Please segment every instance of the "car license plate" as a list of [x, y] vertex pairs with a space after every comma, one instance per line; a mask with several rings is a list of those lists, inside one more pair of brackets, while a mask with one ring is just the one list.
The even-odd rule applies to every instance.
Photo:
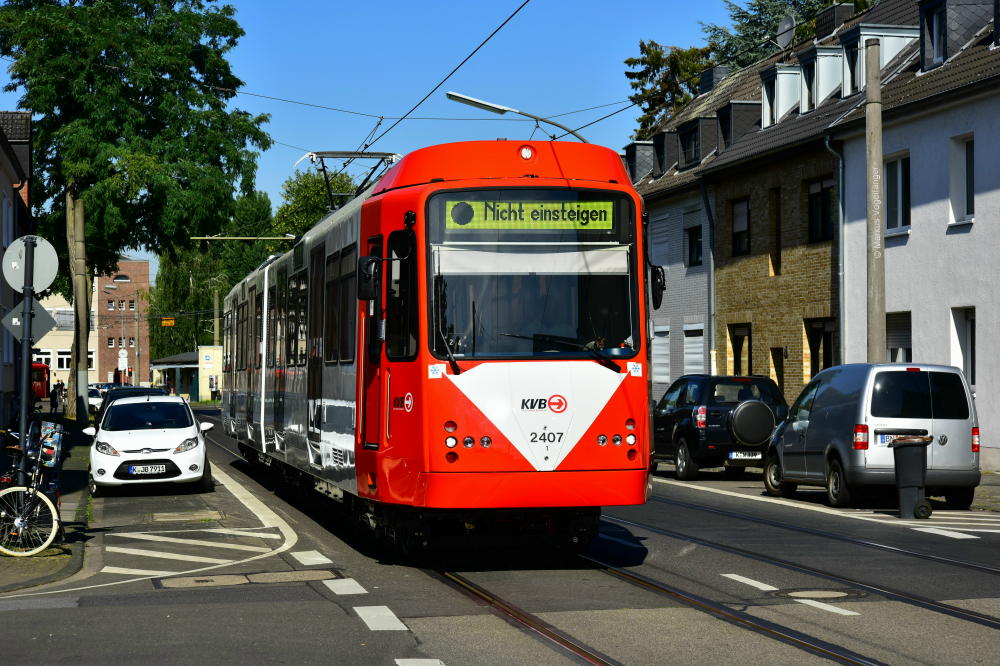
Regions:
[[733, 451], [729, 453], [729, 459], [734, 460], [755, 460], [760, 459], [761, 455], [759, 452], [737, 451]]
[[880, 434], [878, 437], [878, 444], [882, 446], [886, 446], [894, 441], [894, 440], [901, 435], [895, 435]]
[[166, 465], [137, 465], [129, 467], [129, 473], [132, 475], [139, 475], [160, 474], [166, 472]]

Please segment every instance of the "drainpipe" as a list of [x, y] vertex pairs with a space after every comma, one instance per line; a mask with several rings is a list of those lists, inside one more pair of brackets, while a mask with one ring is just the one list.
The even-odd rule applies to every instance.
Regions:
[[709, 200], [707, 188], [703, 180], [699, 180], [699, 185], [706, 213], [708, 232], [708, 241], [707, 264], [708, 268], [707, 283], [708, 313], [708, 326], [707, 345], [709, 356], [709, 373], [715, 375], [717, 371], [715, 360], [715, 340], [716, 310], [714, 298], [714, 251], [715, 245], [714, 220]]
[[843, 156], [831, 146], [830, 135], [824, 135], [824, 146], [834, 157], [838, 162], [837, 175], [838, 203], [838, 263], [837, 268], [838, 296], [839, 364], [846, 363], [846, 335], [845, 318], [846, 308], [844, 268], [845, 264], [844, 252], [845, 246], [846, 205], [845, 178], [845, 166]]

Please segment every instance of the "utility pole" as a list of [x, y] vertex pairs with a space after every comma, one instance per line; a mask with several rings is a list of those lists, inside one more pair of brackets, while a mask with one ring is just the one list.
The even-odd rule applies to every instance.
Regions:
[[882, 104], [880, 84], [880, 48], [878, 39], [865, 39], [866, 93], [866, 117], [867, 179], [867, 357], [869, 363], [882, 363], [886, 361], [885, 272], [883, 208], [883, 169]]
[[219, 300], [219, 291], [217, 285], [213, 290], [213, 307], [214, 311], [213, 326], [213, 346], [219, 346], [220, 342], [220, 323]]
[[86, 255], [84, 205], [82, 199], [75, 199], [71, 188], [66, 195], [67, 235], [72, 283], [75, 315], [74, 339], [70, 378], [67, 394], [66, 417], [76, 419], [82, 423], [89, 423], [89, 416], [87, 406], [89, 331], [91, 289], [86, 267]]
[[29, 435], [28, 416], [33, 412], [34, 398], [31, 388], [32, 336], [32, 310], [34, 298], [34, 256], [37, 237], [29, 235], [25, 237], [24, 282], [23, 290], [22, 319], [23, 335], [21, 343], [20, 391], [21, 395], [19, 421], [20, 442], [22, 453], [19, 460], [18, 475], [18, 485], [27, 486], [27, 456], [29, 449]]

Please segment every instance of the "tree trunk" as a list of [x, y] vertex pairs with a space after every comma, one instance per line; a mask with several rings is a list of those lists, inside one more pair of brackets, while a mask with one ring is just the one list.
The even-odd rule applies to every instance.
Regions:
[[66, 417], [76, 419], [83, 425], [89, 424], [88, 401], [88, 362], [91, 292], [91, 285], [86, 265], [85, 224], [83, 201], [74, 198], [72, 192], [66, 194], [67, 234], [75, 316], [74, 338], [70, 377], [67, 392]]

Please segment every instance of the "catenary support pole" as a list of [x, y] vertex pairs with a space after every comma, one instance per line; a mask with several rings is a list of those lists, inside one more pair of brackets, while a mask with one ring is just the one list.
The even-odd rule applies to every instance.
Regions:
[[21, 411], [19, 417], [19, 428], [21, 452], [18, 473], [18, 485], [27, 486], [27, 455], [29, 447], [28, 415], [33, 411], [34, 401], [31, 384], [32, 338], [32, 312], [34, 297], [34, 255], [37, 237], [29, 235], [24, 237], [25, 245], [24, 277], [22, 319], [21, 364], [20, 380], [21, 396]]
[[867, 360], [872, 363], [886, 362], [885, 272], [883, 208], [883, 182], [882, 105], [880, 83], [880, 48], [878, 39], [865, 39], [866, 97], [867, 198]]

